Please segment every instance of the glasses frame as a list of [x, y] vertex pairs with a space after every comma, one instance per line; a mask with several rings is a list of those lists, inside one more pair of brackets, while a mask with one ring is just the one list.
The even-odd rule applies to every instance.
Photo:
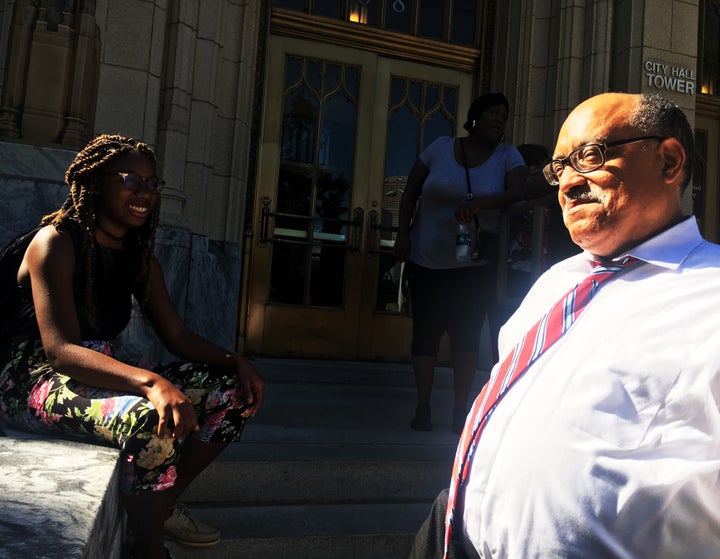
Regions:
[[[138, 191], [141, 187], [133, 188], [127, 185], [127, 177], [130, 176], [136, 177], [142, 184], [145, 191], [151, 194], [156, 194], [160, 192], [165, 185], [165, 181], [156, 175], [144, 177], [133, 171], [125, 172], [127, 171], [110, 171], [101, 173], [104, 176], [114, 175], [122, 177], [123, 185], [127, 190], [134, 192]], [[152, 179], [157, 179], [158, 184], [156, 189], [149, 188], [148, 181]]]
[[[636, 137], [610, 142], [599, 142], [584, 144], [569, 153], [566, 157], [559, 159], [553, 159], [543, 167], [543, 174], [548, 183], [552, 185], [559, 185], [559, 181], [560, 175], [553, 171], [553, 165], [560, 163], [562, 172], [566, 165], [570, 165], [575, 171], [581, 174], [585, 174], [596, 170], [606, 164], [606, 157], [605, 153], [608, 148], [619, 146], [636, 142], [654, 139], [662, 141], [667, 138], [656, 135], [649, 135], [647, 136]], [[599, 165], [581, 168], [578, 168], [577, 155], [589, 147], [596, 147], [600, 150], [601, 160]]]

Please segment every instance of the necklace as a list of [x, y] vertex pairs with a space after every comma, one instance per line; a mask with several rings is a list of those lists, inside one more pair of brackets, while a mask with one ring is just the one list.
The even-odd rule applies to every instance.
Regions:
[[100, 223], [101, 222], [96, 221], [95, 224], [96, 228], [113, 240], [119, 242], [123, 242], [124, 240], [124, 235], [122, 236], [118, 236], [111, 233], [104, 228]]

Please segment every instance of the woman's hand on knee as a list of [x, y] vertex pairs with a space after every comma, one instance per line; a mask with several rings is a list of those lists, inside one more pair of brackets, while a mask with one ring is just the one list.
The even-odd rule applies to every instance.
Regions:
[[244, 415], [251, 417], [255, 415], [263, 403], [264, 398], [265, 382], [255, 368], [244, 358], [238, 354], [229, 354], [226, 356], [234, 361], [234, 366], [238, 380], [238, 385], [241, 395], [247, 407]]
[[159, 416], [157, 436], [164, 438], [171, 437], [176, 439], [184, 438], [192, 432], [199, 430], [196, 412], [191, 400], [186, 395], [165, 379], [160, 379], [145, 395], [155, 408]]

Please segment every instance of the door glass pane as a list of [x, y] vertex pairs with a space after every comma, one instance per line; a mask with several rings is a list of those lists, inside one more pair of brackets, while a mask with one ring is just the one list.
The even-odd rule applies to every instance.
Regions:
[[415, 160], [417, 153], [418, 140], [420, 133], [420, 124], [417, 117], [407, 106], [402, 106], [388, 117], [388, 141], [385, 177], [393, 176], [406, 175]]
[[341, 3], [344, 3], [344, 0], [313, 0], [313, 8], [312, 12], [313, 14], [335, 18], [341, 18]]
[[454, 136], [457, 128], [457, 86], [425, 82], [393, 76], [390, 87], [392, 101], [387, 115], [387, 137], [383, 205], [379, 218], [380, 232], [380, 258], [375, 309], [379, 311], [407, 313], [405, 295], [401, 289], [402, 266], [396, 262], [392, 250], [395, 240], [400, 197], [407, 180], [407, 174], [422, 150], [440, 136]]
[[319, 101], [304, 83], [302, 86], [288, 93], [285, 99], [282, 134], [281, 155], [283, 161], [312, 162], [314, 157], [318, 115]]
[[443, 0], [426, 0], [419, 3], [418, 12], [418, 35], [422, 37], [439, 40], [442, 40], [443, 24]]
[[286, 60], [282, 125], [270, 292], [270, 301], [277, 303], [342, 307], [348, 232], [348, 220], [352, 191], [357, 120], [357, 93], [359, 89], [359, 68], [323, 61], [288, 56]]
[[435, 110], [438, 106], [440, 102], [440, 89], [438, 85], [429, 84], [426, 89], [424, 104], [424, 110], [428, 112]]
[[457, 100], [458, 92], [457, 88], [453, 87], [444, 87], [442, 94], [442, 107], [449, 115], [453, 115], [456, 119], [457, 111]]
[[427, 118], [424, 125], [424, 129], [422, 149], [426, 148], [437, 138], [441, 136], [453, 136], [453, 125], [444, 114], [438, 111]]
[[414, 81], [410, 81], [408, 89], [408, 97], [407, 101], [414, 109], [420, 110], [422, 106], [422, 98], [424, 91], [424, 85], [422, 82]]
[[286, 70], [285, 83], [288, 88], [294, 85], [299, 82], [302, 76], [302, 59], [295, 57], [288, 57], [286, 66]]
[[358, 98], [359, 90], [359, 69], [351, 67], [344, 67], [344, 86], [351, 98], [356, 99]]
[[352, 177], [355, 146], [356, 113], [354, 104], [344, 95], [335, 95], [324, 105], [323, 126], [320, 149], [318, 157], [318, 174], [316, 204], [316, 216], [320, 218], [315, 220], [315, 232], [325, 234], [316, 236], [327, 240], [346, 241], [347, 227], [342, 221], [347, 221], [350, 202], [350, 186]]
[[308, 60], [305, 67], [306, 71], [305, 76], [309, 87], [315, 95], [320, 96], [321, 87], [323, 76], [323, 72], [324, 66], [320, 61]]
[[386, 5], [386, 29], [402, 33], [409, 34], [411, 31], [411, 19], [410, 0], [387, 0]]
[[377, 8], [378, 0], [350, 0], [348, 15], [348, 21], [356, 23], [365, 24], [373, 27], [377, 27], [377, 16], [378, 12]]
[[[277, 215], [275, 222], [276, 232], [282, 231], [286, 234], [301, 238], [305, 236], [308, 223], [302, 216], [308, 215], [312, 196], [312, 167], [308, 165], [296, 164], [289, 162], [282, 162], [279, 171], [277, 206], [277, 213], [287, 215]], [[295, 215], [301, 217], [289, 217]]]
[[453, 0], [453, 7], [451, 25], [451, 43], [468, 46], [475, 46], [475, 26], [477, 14], [477, 0]]
[[405, 97], [406, 83], [404, 80], [397, 79], [393, 79], [391, 83], [390, 104], [391, 107], [394, 107], [402, 103]]
[[[308, 216], [312, 197], [312, 179], [317, 129], [318, 111], [319, 103], [306, 84], [301, 83], [296, 89], [290, 90], [286, 96], [284, 104], [281, 149], [281, 159], [278, 184], [277, 209], [278, 214], [290, 214], [277, 216], [275, 223], [276, 230], [283, 231], [300, 238], [306, 236], [307, 220], [295, 216]], [[292, 72], [286, 71], [286, 77], [292, 77]], [[291, 85], [295, 86], [296, 80], [291, 80]], [[298, 58], [291, 61], [296, 64]]]
[[[343, 299], [344, 279], [344, 274], [346, 251], [342, 245], [330, 242], [321, 244], [318, 241], [312, 251], [312, 266], [310, 278], [310, 305], [326, 307], [340, 307]], [[331, 246], [335, 244], [339, 246]]]
[[273, 262], [270, 281], [269, 298], [270, 302], [299, 305], [303, 304], [306, 272], [306, 251], [304, 247], [298, 245], [278, 243], [273, 244]]
[[[478, 48], [475, 29], [480, 27], [480, 0], [273, 0], [271, 5], [275, 6], [372, 27], [378, 27], [389, 31]], [[384, 13], [384, 21], [379, 17]]]
[[324, 97], [329, 93], [338, 88], [339, 84], [340, 75], [341, 67], [335, 64], [328, 64], [326, 68], [326, 72], [324, 81], [323, 86], [323, 91], [322, 93]]

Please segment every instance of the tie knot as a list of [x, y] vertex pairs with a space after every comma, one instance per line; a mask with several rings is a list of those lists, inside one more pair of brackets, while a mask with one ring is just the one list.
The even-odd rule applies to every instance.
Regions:
[[600, 261], [594, 260], [592, 263], [593, 273], [612, 272], [617, 272], [638, 262], [637, 258], [627, 255], [617, 260], [605, 261]]

